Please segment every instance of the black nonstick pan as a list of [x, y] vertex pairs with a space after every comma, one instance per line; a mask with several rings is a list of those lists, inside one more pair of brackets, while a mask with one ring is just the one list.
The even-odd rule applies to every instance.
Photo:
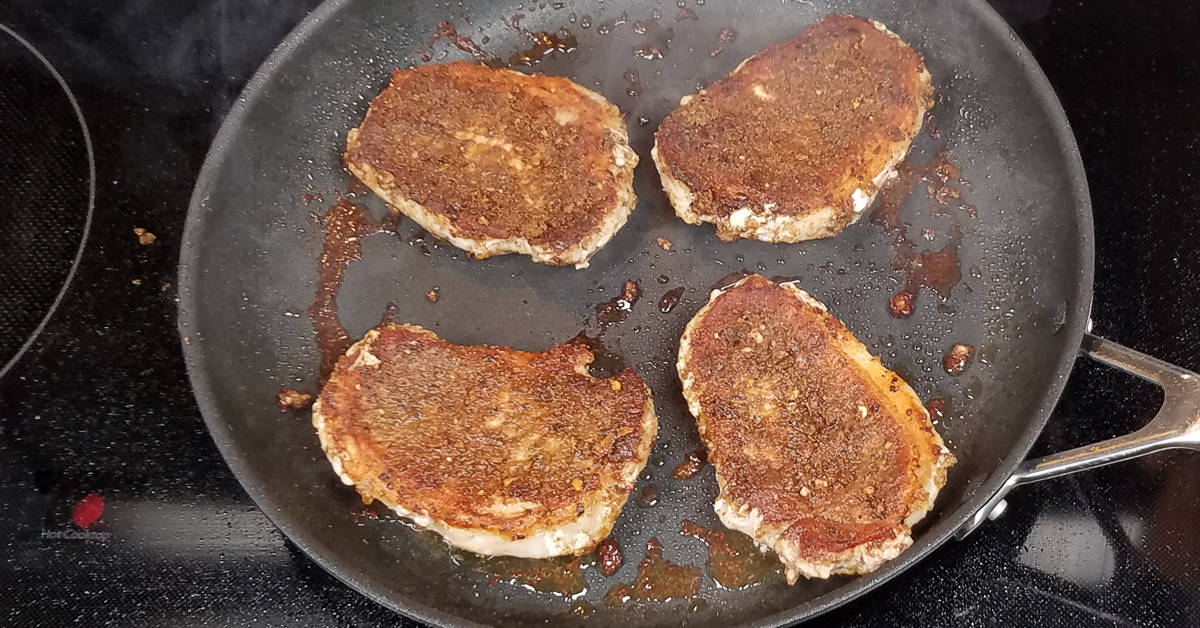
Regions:
[[[266, 61], [229, 114], [205, 162], [192, 200], [180, 262], [180, 333], [197, 399], [217, 445], [256, 503], [300, 548], [349, 585], [400, 613], [436, 624], [782, 625], [831, 609], [877, 586], [1001, 509], [1003, 494], [1018, 484], [1175, 446], [1197, 447], [1197, 395], [1193, 375], [1086, 334], [1092, 291], [1093, 237], [1087, 189], [1075, 141], [1051, 88], [1027, 50], [998, 16], [981, 0], [812, 2], [572, 0], [510, 4], [471, 0], [447, 4], [388, 0], [330, 0], [313, 12]], [[282, 413], [275, 406], [281, 386], [316, 392], [321, 352], [307, 311], [314, 302], [323, 231], [319, 218], [338, 200], [362, 204], [378, 219], [388, 210], [353, 182], [340, 161], [345, 138], [396, 67], [466, 58], [497, 64], [527, 60], [538, 31], [563, 44], [526, 70], [566, 76], [604, 94], [624, 111], [641, 164], [635, 176], [640, 203], [629, 222], [584, 270], [545, 267], [515, 255], [474, 261], [457, 249], [422, 238], [411, 221], [363, 239], [361, 259], [349, 264], [336, 296], [338, 318], [353, 338], [377, 324], [383, 314], [428, 327], [452, 342], [498, 344], [537, 351], [585, 332], [648, 380], [660, 415], [660, 437], [640, 485], [658, 490], [658, 501], [632, 498], [614, 529], [626, 562], [612, 577], [584, 568], [582, 591], [547, 594], [488, 572], [490, 563], [451, 552], [431, 534], [412, 530], [388, 514], [365, 510], [354, 491], [341, 485], [321, 453], [306, 411]], [[671, 473], [700, 443], [679, 391], [673, 364], [682, 328], [722, 278], [743, 270], [792, 279], [822, 301], [940, 412], [939, 429], [960, 461], [909, 550], [873, 574], [787, 584], [777, 575], [740, 590], [726, 590], [706, 575], [696, 595], [668, 601], [605, 603], [611, 587], [632, 581], [648, 539], [657, 537], [671, 563], [703, 566], [708, 552], [701, 541], [679, 533], [683, 520], [720, 530], [711, 506], [717, 488], [710, 468], [687, 480]], [[724, 75], [747, 56], [837, 11], [879, 19], [924, 56], [937, 90], [936, 103], [910, 157], [914, 176], [874, 220], [863, 219], [836, 238], [793, 245], [718, 241], [711, 227], [686, 226], [670, 212], [649, 156], [654, 128], [682, 96]], [[1164, 385], [1167, 404], [1150, 426], [1128, 437], [1036, 461], [1025, 461], [1080, 351]], [[643, 295], [623, 322], [600, 326], [593, 311], [628, 280], [639, 282]], [[958, 269], [930, 278], [897, 239]], [[973, 359], [961, 374], [943, 369], [943, 356], [955, 343], [973, 347]], [[889, 306], [893, 296], [915, 286], [912, 316], [896, 317]], [[659, 307], [662, 295], [683, 287], [677, 307]]]

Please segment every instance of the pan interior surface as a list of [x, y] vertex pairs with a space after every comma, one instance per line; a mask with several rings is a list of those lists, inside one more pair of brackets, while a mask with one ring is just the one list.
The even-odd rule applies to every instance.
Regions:
[[[882, 582], [946, 539], [1023, 457], [1058, 396], [1087, 318], [1091, 286], [1090, 210], [1074, 140], [1043, 76], [1006, 26], [981, 2], [729, 2], [643, 3], [620, 0], [510, 4], [473, 1], [450, 4], [378, 0], [335, 0], [320, 7], [275, 53], [248, 87], [213, 145], [193, 198], [181, 260], [181, 335], [197, 398], [220, 450], [258, 504], [299, 546], [348, 584], [396, 610], [436, 623], [679, 625], [776, 624], [814, 614]], [[376, 324], [391, 302], [399, 320], [422, 325], [454, 343], [487, 343], [538, 351], [587, 331], [638, 371], [652, 388], [660, 422], [659, 440], [639, 485], [658, 489], [657, 505], [640, 506], [636, 489], [613, 531], [624, 552], [625, 567], [607, 578], [595, 568], [582, 570], [586, 590], [565, 597], [491, 578], [481, 561], [450, 551], [431, 533], [415, 532], [391, 515], [365, 516], [356, 492], [340, 484], [320, 450], [307, 412], [282, 414], [274, 406], [282, 386], [315, 391], [320, 352], [305, 310], [313, 303], [322, 230], [316, 218], [343, 197], [383, 215], [386, 206], [353, 182], [340, 163], [346, 131], [356, 125], [395, 67], [470, 58], [473, 45], [503, 60], [531, 47], [530, 32], [562, 30], [578, 40], [575, 50], [550, 53], [528, 71], [565, 76], [605, 95], [626, 114], [632, 145], [642, 158], [635, 177], [639, 204], [628, 223], [584, 270], [545, 267], [515, 254], [477, 261], [450, 246], [409, 240], [420, 229], [406, 218], [396, 233], [375, 234], [362, 242], [362, 259], [350, 264], [337, 297], [341, 322], [355, 338]], [[632, 582], [648, 539], [658, 537], [670, 562], [705, 567], [705, 544], [679, 532], [684, 519], [721, 530], [711, 506], [717, 490], [711, 467], [685, 481], [671, 471], [701, 444], [679, 391], [674, 365], [679, 335], [719, 279], [740, 270], [790, 278], [825, 304], [890, 367], [906, 377], [923, 399], [945, 398], [947, 411], [937, 426], [959, 461], [907, 553], [873, 575], [785, 583], [779, 575], [741, 590], [726, 590], [706, 574], [696, 598], [609, 605], [604, 596], [614, 585]], [[792, 245], [718, 241], [711, 226], [687, 226], [670, 211], [649, 155], [655, 127], [683, 96], [723, 76], [746, 57], [837, 11], [880, 20], [924, 56], [936, 88], [936, 104], [911, 158], [925, 164], [943, 147], [958, 171], [953, 185], [971, 210], [931, 211], [938, 204], [922, 182], [908, 198], [901, 216], [919, 250], [943, 251], [961, 230], [957, 251], [962, 277], [945, 300], [923, 287], [911, 318], [891, 315], [888, 300], [904, 286], [905, 274], [895, 268], [894, 234], [864, 218], [835, 238]], [[626, 279], [639, 282], [643, 294], [625, 321], [602, 327], [595, 322], [594, 307], [616, 296]], [[973, 345], [976, 356], [967, 371], [954, 377], [942, 369], [942, 355], [956, 343]], [[660, 311], [659, 297], [680, 286], [685, 292], [673, 311]], [[444, 22], [453, 23], [457, 37], [435, 37]], [[437, 303], [424, 298], [436, 286]]]

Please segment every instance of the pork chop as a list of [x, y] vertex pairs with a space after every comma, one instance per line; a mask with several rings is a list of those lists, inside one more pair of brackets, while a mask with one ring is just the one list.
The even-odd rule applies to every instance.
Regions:
[[339, 361], [313, 408], [313, 422], [324, 452], [343, 483], [353, 485], [366, 503], [377, 500], [420, 527], [435, 530], [454, 546], [480, 554], [538, 558], [585, 553], [609, 534], [648, 457], [658, 429], [649, 389], [631, 368], [611, 378], [592, 378], [586, 370], [594, 355], [581, 344], [560, 344], [541, 354], [500, 347], [453, 345], [419, 326], [389, 324], [367, 332]]
[[371, 102], [362, 124], [348, 133], [344, 160], [348, 169], [374, 192], [430, 232], [479, 258], [519, 252], [545, 264], [586, 267], [590, 258], [622, 227], [637, 203], [631, 182], [638, 157], [629, 146], [624, 120], [618, 109], [598, 94], [564, 78], [535, 75], [459, 62], [394, 71], [390, 85]]
[[917, 395], [900, 377], [883, 366], [824, 306], [791, 283], [777, 284], [752, 274], [725, 291], [717, 291], [687, 326], [680, 343], [678, 368], [684, 394], [714, 468], [721, 491], [713, 506], [722, 522], [778, 553], [790, 584], [803, 577], [869, 573], [911, 545], [911, 528], [929, 510], [955, 459], [945, 446]]
[[835, 236], [860, 217], [907, 153], [932, 102], [932, 83], [921, 56], [880, 23], [846, 15], [832, 15], [813, 25], [793, 40], [774, 45], [742, 62], [731, 74], [681, 101], [681, 105], [657, 129], [652, 155], [666, 192], [678, 216], [689, 224], [714, 223], [721, 239], [749, 238], [777, 242], [791, 242]]

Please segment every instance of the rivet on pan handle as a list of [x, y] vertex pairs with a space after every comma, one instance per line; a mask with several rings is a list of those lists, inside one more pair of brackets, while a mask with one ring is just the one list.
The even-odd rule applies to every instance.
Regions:
[[1040, 458], [1025, 461], [990, 500], [957, 531], [956, 536], [961, 539], [967, 536], [984, 522], [1000, 516], [1006, 507], [1005, 496], [1017, 486], [1098, 467], [1170, 448], [1185, 448], [1200, 451], [1200, 376], [1194, 373], [1094, 335], [1085, 334], [1080, 351], [1091, 358], [1157, 384], [1164, 390], [1164, 401], [1156, 416], [1144, 427], [1130, 434]]

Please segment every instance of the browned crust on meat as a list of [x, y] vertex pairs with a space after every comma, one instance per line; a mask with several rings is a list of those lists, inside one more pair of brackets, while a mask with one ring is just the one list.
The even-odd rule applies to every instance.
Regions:
[[[694, 195], [688, 214], [717, 224], [720, 238], [755, 237], [728, 225], [731, 212], [749, 207], [758, 215], [768, 206], [770, 218], [779, 221], [833, 209], [828, 230], [813, 237], [834, 236], [856, 218], [853, 196], [856, 189], [866, 196], [874, 196], [877, 176], [885, 173], [894, 154], [903, 155], [920, 126], [922, 113], [931, 103], [931, 88], [922, 58], [908, 46], [873, 22], [849, 15], [832, 15], [805, 30], [796, 39], [777, 44], [746, 60], [736, 71], [689, 98], [663, 121], [656, 133], [656, 159], [664, 175], [680, 182]], [[762, 237], [790, 241], [794, 238]]]
[[[549, 264], [579, 264], [605, 243], [588, 236], [620, 227], [632, 206], [632, 170], [638, 159], [629, 149], [621, 112], [600, 96], [564, 78], [521, 73], [460, 62], [394, 71], [391, 82], [371, 103], [363, 123], [349, 132], [344, 158], [349, 170], [380, 195], [416, 220], [432, 230], [444, 225], [446, 238], [481, 257], [508, 252], [538, 252]], [[611, 213], [626, 209], [614, 227]], [[479, 241], [480, 246], [464, 246], [464, 241]], [[432, 215], [423, 222], [417, 212]]]
[[[571, 523], [602, 500], [615, 507], [606, 523], [609, 528], [633, 486], [656, 436], [649, 390], [632, 368], [608, 379], [591, 378], [586, 370], [594, 355], [581, 344], [562, 344], [538, 354], [501, 347], [453, 345], [417, 326], [390, 324], [373, 330], [341, 358], [320, 395], [315, 415], [327, 455], [366, 500], [376, 499], [446, 526], [466, 530], [485, 530], [510, 539]], [[652, 429], [645, 429], [648, 411]]]
[[851, 551], [860, 546], [885, 550], [902, 538], [896, 552], [908, 544], [909, 529], [931, 500], [927, 487], [941, 488], [953, 457], [943, 446], [918, 398], [901, 378], [880, 365], [837, 319], [796, 287], [776, 284], [753, 274], [713, 299], [689, 325], [681, 345], [679, 369], [685, 392], [718, 477], [723, 497], [749, 519], [762, 518], [757, 527], [779, 535], [768, 545], [795, 560], [836, 565], [844, 561], [840, 574], [867, 571]]

